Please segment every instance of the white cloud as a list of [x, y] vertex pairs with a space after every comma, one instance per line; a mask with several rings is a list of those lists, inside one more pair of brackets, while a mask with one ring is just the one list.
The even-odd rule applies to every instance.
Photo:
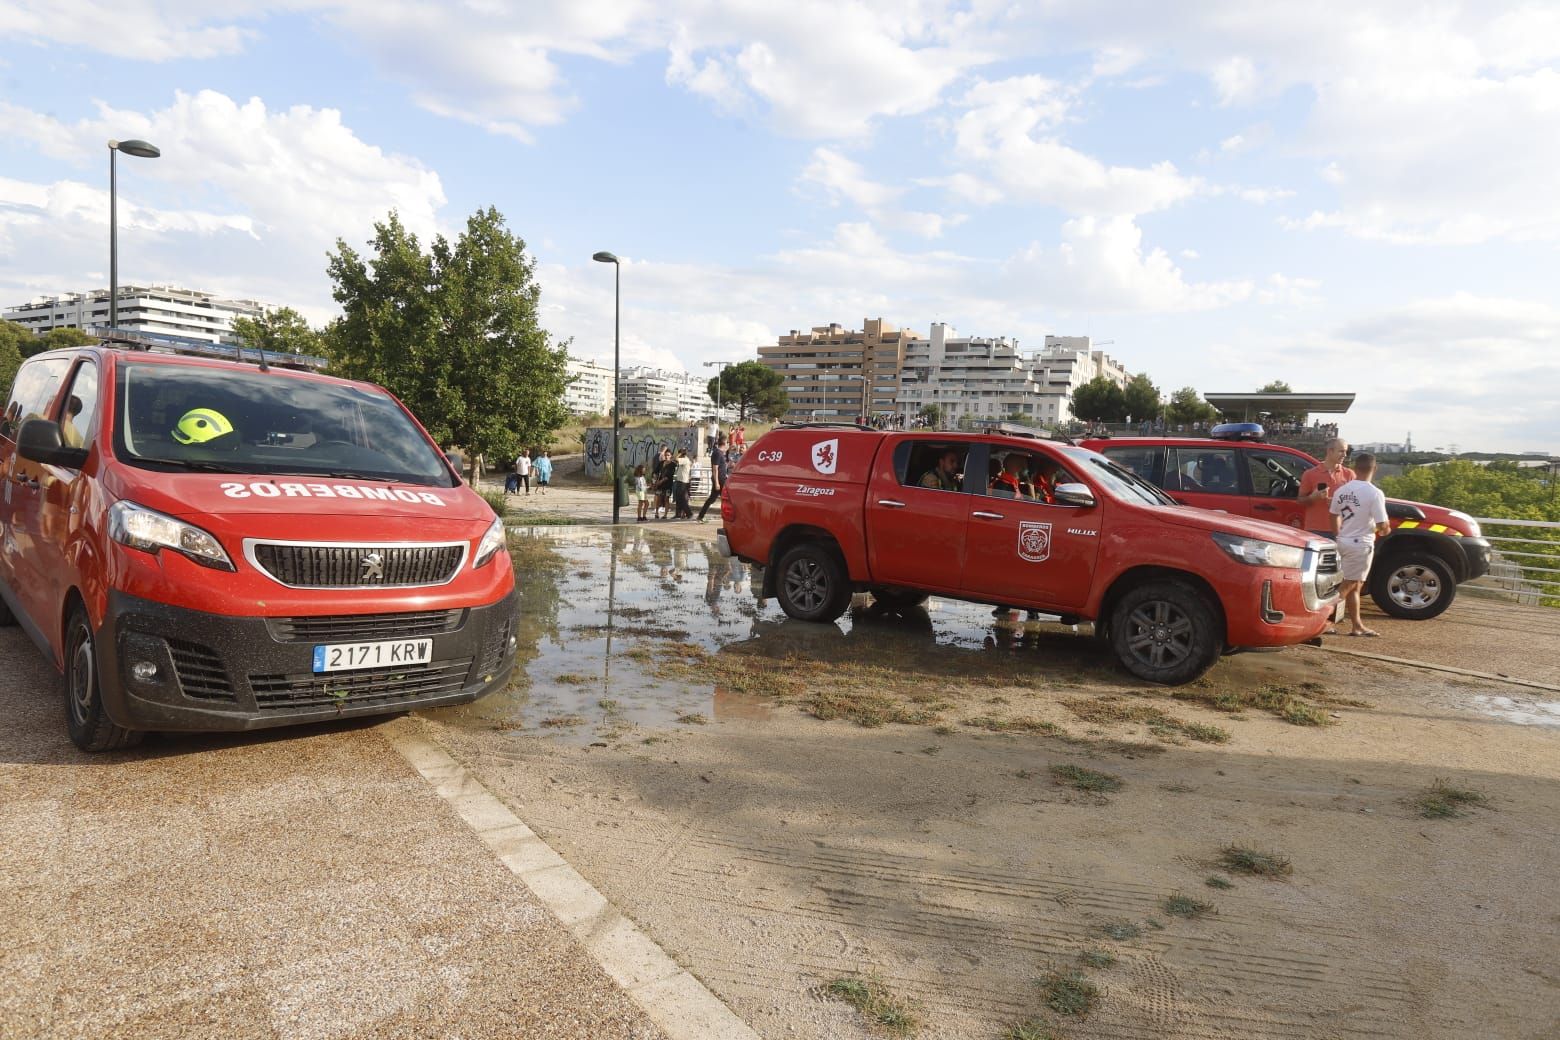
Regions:
[[871, 179], [861, 165], [833, 149], [817, 148], [801, 175], [802, 183], [820, 186], [834, 205], [844, 201], [860, 208], [874, 224], [926, 238], [939, 238], [948, 228], [963, 222], [964, 216], [957, 214], [947, 216], [936, 213], [904, 209], [896, 205], [907, 189], [880, 184]]
[[1218, 61], [1210, 71], [1210, 76], [1217, 91], [1221, 105], [1233, 105], [1251, 100], [1260, 85], [1256, 67], [1249, 58], [1237, 56]]
[[209, 5], [191, 0], [153, 3], [119, 2], [112, 0], [10, 0], [0, 7], [0, 38], [26, 42], [55, 42], [156, 62], [187, 58], [210, 58], [238, 53], [256, 36], [253, 30], [235, 23], [251, 6], [243, 3], [224, 4], [220, 15], [211, 11]]
[[1321, 298], [1317, 291], [1322, 284], [1319, 280], [1301, 277], [1287, 276], [1280, 273], [1272, 273], [1256, 293], [1256, 299], [1263, 304], [1291, 307], [1312, 306], [1321, 302]]
[[1292, 197], [1296, 194], [1293, 190], [1273, 188], [1245, 188], [1237, 190], [1237, 195], [1241, 200], [1259, 205]]

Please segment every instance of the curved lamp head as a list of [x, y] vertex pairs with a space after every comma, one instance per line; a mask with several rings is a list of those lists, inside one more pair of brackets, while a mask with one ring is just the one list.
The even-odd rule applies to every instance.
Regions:
[[133, 156], [145, 158], [160, 158], [160, 150], [155, 146], [143, 140], [128, 140], [126, 141], [109, 141], [109, 147]]
[[594, 254], [592, 259], [598, 262], [618, 264], [619, 260], [613, 253], [605, 251], [601, 251]]

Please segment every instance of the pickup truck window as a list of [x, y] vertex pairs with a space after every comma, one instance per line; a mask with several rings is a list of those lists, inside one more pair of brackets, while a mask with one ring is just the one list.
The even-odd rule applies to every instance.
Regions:
[[902, 484], [930, 489], [959, 492], [963, 490], [965, 466], [968, 454], [968, 446], [963, 444], [930, 442], [911, 442], [905, 465], [899, 469], [898, 476]]
[[1122, 468], [1151, 483], [1155, 480], [1156, 465], [1161, 448], [1154, 446], [1123, 446], [1104, 448], [1101, 453]]
[[1115, 497], [1134, 502], [1145, 502], [1149, 504], [1176, 506], [1176, 502], [1157, 488], [1136, 475], [1118, 466], [1107, 458], [1097, 456], [1088, 459], [1088, 474]]
[[1248, 450], [1243, 452], [1247, 460], [1253, 495], [1277, 498], [1298, 498], [1300, 477], [1306, 467], [1301, 465], [1301, 460], [1283, 453], [1266, 450]]
[[1227, 448], [1197, 448], [1177, 447], [1170, 450], [1166, 466], [1165, 482], [1166, 490], [1203, 493], [1236, 495], [1241, 493], [1240, 480], [1235, 450]]
[[1054, 489], [1058, 484], [1071, 482], [1076, 479], [1068, 470], [1050, 459], [1037, 453], [1009, 448], [1005, 445], [992, 443], [988, 447], [988, 472], [985, 494], [990, 497], [1052, 502]]

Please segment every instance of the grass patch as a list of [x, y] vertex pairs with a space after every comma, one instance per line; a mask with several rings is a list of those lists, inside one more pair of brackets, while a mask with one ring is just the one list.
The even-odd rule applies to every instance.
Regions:
[[1077, 790], [1096, 793], [1107, 793], [1120, 790], [1123, 785], [1122, 779], [1114, 775], [1070, 764], [1050, 766], [1049, 773], [1057, 784], [1071, 787]]
[[1286, 877], [1293, 872], [1290, 859], [1276, 852], [1265, 852], [1249, 847], [1231, 844], [1220, 850], [1219, 862], [1227, 870], [1233, 873], [1270, 878]]
[[559, 683], [571, 685], [581, 685], [588, 684], [594, 681], [596, 677], [579, 673], [564, 673], [555, 677], [555, 681]]
[[912, 1009], [888, 990], [881, 980], [875, 977], [838, 977], [825, 984], [822, 990], [826, 995], [846, 1002], [891, 1036], [907, 1036], [917, 1028], [918, 1021]]
[[[544, 513], [511, 509], [505, 518], [507, 526], [573, 526], [586, 522], [572, 517], [555, 513]], [[591, 572], [585, 572], [584, 577], [592, 577]]]
[[1076, 1017], [1086, 1016], [1094, 1007], [1098, 1000], [1099, 989], [1078, 971], [1051, 971], [1041, 981], [1041, 996], [1046, 1006], [1058, 1014]]
[[963, 725], [993, 732], [1014, 732], [1037, 733], [1056, 736], [1064, 735], [1062, 728], [1051, 722], [1030, 717], [1008, 718], [982, 715], [963, 720]]
[[582, 716], [575, 714], [547, 717], [540, 721], [539, 725], [548, 728], [557, 728], [577, 726], [585, 724], [587, 720]]
[[1283, 708], [1280, 717], [1294, 725], [1307, 726], [1324, 726], [1329, 724], [1330, 719], [1328, 715], [1323, 709], [1299, 700], [1291, 700]]
[[1216, 912], [1213, 904], [1199, 900], [1183, 893], [1175, 893], [1162, 900], [1161, 908], [1167, 915], [1192, 919], [1200, 918]]
[[1044, 1024], [1037, 1020], [1031, 1020], [1011, 1026], [1004, 1036], [1004, 1040], [1061, 1040], [1058, 1036], [1047, 1029]]
[[1234, 885], [1230, 880], [1220, 875], [1215, 874], [1210, 876], [1205, 879], [1205, 885], [1212, 888], [1220, 890], [1228, 890], [1233, 889]]
[[618, 712], [620, 709], [620, 703], [612, 699], [603, 699], [597, 701], [597, 707], [609, 714]]
[[889, 723], [917, 725], [927, 724], [940, 718], [939, 712], [932, 707], [910, 704], [893, 697], [879, 694], [855, 693], [842, 690], [817, 690], [800, 701], [805, 711], [822, 720], [845, 719], [867, 728], [876, 728]]
[[685, 713], [677, 716], [676, 721], [680, 723], [694, 725], [704, 725], [708, 723], [708, 719], [703, 713]]
[[1295, 725], [1321, 726], [1331, 724], [1327, 711], [1312, 701], [1333, 706], [1371, 707], [1369, 702], [1332, 696], [1321, 683], [1303, 682], [1295, 686], [1283, 684], [1266, 684], [1250, 689], [1235, 689], [1223, 686], [1205, 677], [1170, 692], [1171, 698], [1199, 703], [1214, 710], [1230, 714], [1239, 714], [1247, 710], [1262, 711]]
[[1422, 817], [1430, 819], [1458, 818], [1468, 815], [1467, 808], [1488, 806], [1488, 797], [1475, 790], [1455, 787], [1438, 778], [1425, 791], [1410, 799], [1410, 803]]
[[506, 496], [500, 491], [484, 491], [479, 492], [481, 496], [498, 517], [504, 517], [507, 509]]
[[1182, 729], [1186, 736], [1193, 740], [1207, 743], [1222, 744], [1226, 743], [1232, 738], [1229, 731], [1217, 725], [1198, 723], [1186, 723]]
[[1116, 695], [1098, 697], [1075, 697], [1062, 699], [1061, 704], [1080, 719], [1098, 725], [1121, 724], [1144, 724], [1158, 739], [1173, 743], [1183, 743], [1182, 737], [1203, 742], [1223, 744], [1229, 741], [1231, 733], [1219, 726], [1190, 722], [1169, 714], [1154, 705]]
[[1100, 934], [1115, 941], [1128, 941], [1142, 936], [1142, 929], [1135, 923], [1124, 920], [1108, 921], [1100, 927]]
[[1086, 967], [1097, 969], [1105, 969], [1114, 965], [1117, 960], [1116, 956], [1108, 950], [1100, 949], [1090, 949], [1081, 952], [1079, 956], [1079, 962]]
[[957, 732], [956, 728], [943, 722], [934, 727], [933, 732], [938, 735], [945, 736], [951, 735]]

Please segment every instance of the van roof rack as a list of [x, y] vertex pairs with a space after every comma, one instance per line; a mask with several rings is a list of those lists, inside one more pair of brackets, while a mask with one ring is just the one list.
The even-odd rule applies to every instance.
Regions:
[[1056, 439], [1048, 431], [1016, 423], [1004, 421], [979, 424], [979, 428], [984, 432], [1041, 440], [1049, 440]]
[[820, 429], [837, 428], [852, 429], [871, 432], [884, 432], [874, 427], [857, 422], [847, 421], [798, 421], [796, 422], [783, 422], [779, 425], [784, 428], [816, 428]]
[[137, 329], [112, 328], [104, 325], [93, 325], [86, 331], [100, 338], [103, 346], [131, 351], [201, 357], [285, 368], [318, 372], [328, 366], [328, 359], [317, 356], [268, 352], [232, 344], [215, 343], [198, 338], [148, 332]]

